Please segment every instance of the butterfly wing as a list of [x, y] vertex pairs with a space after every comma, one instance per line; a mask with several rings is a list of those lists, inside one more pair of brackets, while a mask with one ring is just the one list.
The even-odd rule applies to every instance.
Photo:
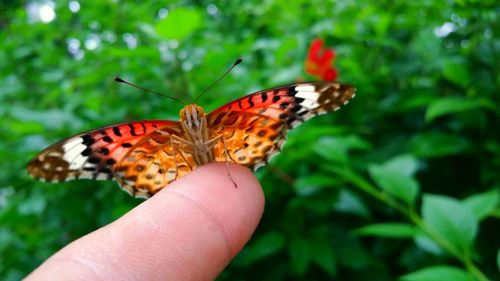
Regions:
[[155, 193], [169, 183], [192, 169], [192, 160], [189, 155], [185, 156], [176, 152], [179, 150], [171, 140], [172, 135], [182, 135], [182, 128], [178, 122], [172, 121], [153, 120], [119, 124], [79, 134], [55, 144], [47, 148], [29, 162], [27, 169], [32, 176], [43, 181], [58, 182], [76, 179], [85, 179], [106, 180], [115, 179], [123, 189], [137, 197], [148, 197]]
[[335, 82], [319, 81], [320, 82], [299, 83], [257, 92], [236, 100], [213, 111], [207, 117], [212, 138], [222, 134], [226, 144], [220, 142], [215, 148], [216, 161], [223, 161], [227, 158], [224, 153], [227, 149], [230, 161], [246, 166], [255, 170], [259, 167], [266, 164], [270, 158], [278, 153], [286, 139], [287, 131], [299, 125], [305, 121], [315, 116], [337, 110], [355, 96], [355, 88], [350, 85]]

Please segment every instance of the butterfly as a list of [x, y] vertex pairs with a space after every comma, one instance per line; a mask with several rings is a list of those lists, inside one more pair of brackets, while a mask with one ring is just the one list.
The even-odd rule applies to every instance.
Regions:
[[189, 104], [180, 111], [179, 121], [163, 120], [153, 120], [130, 122], [112, 125], [75, 135], [50, 146], [33, 158], [27, 166], [28, 173], [36, 179], [49, 182], [59, 182], [79, 179], [116, 180], [122, 189], [136, 197], [149, 198], [167, 185], [198, 167], [211, 162], [233, 162], [255, 170], [268, 163], [271, 158], [280, 152], [285, 141], [287, 132], [312, 117], [337, 110], [355, 96], [355, 89], [352, 85], [326, 81], [319, 81], [287, 85], [256, 92], [233, 101], [207, 114], [202, 107], [195, 104]]

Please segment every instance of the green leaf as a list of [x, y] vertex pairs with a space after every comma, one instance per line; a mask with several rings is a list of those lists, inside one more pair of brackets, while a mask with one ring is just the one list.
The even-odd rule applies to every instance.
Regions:
[[111, 215], [114, 221], [115, 220], [119, 218], [131, 210], [130, 205], [124, 203], [120, 203], [113, 206]]
[[500, 195], [497, 188], [491, 190], [483, 193], [473, 195], [463, 200], [463, 204], [467, 206], [472, 212], [476, 217], [478, 221], [482, 220], [486, 217], [497, 207], [499, 203]]
[[302, 196], [307, 196], [312, 194], [324, 187], [331, 187], [338, 186], [341, 181], [337, 178], [335, 178], [331, 175], [317, 174], [312, 174], [298, 179], [295, 181], [293, 186], [295, 191]]
[[416, 235], [414, 239], [415, 244], [422, 250], [437, 256], [442, 256], [447, 254], [444, 249], [433, 240], [426, 235], [422, 233]]
[[289, 248], [289, 253], [291, 260], [292, 266], [292, 270], [296, 273], [300, 275], [304, 274], [307, 270], [310, 262], [310, 251], [308, 243], [306, 240], [299, 238], [291, 240]]
[[405, 281], [441, 281], [445, 280], [462, 281], [473, 281], [474, 279], [465, 271], [461, 269], [449, 266], [435, 266], [431, 267], [428, 267], [405, 275], [400, 277], [400, 280]]
[[495, 107], [490, 101], [483, 99], [470, 99], [455, 97], [446, 97], [437, 99], [432, 102], [427, 109], [425, 119], [428, 123], [438, 117], [449, 114], [452, 114], [475, 109], [482, 108], [494, 109]]
[[348, 136], [344, 137], [324, 137], [320, 138], [315, 147], [315, 152], [319, 155], [330, 161], [344, 163], [348, 162], [348, 151], [352, 149], [356, 149], [363, 150], [369, 148], [369, 144], [358, 136]]
[[168, 16], [159, 22], [156, 26], [156, 31], [159, 35], [165, 39], [171, 39], [182, 40], [188, 36], [201, 26], [202, 20], [202, 15], [199, 11], [194, 9], [180, 8], [176, 8], [171, 10]]
[[443, 238], [447, 240], [458, 249], [466, 253], [470, 253], [472, 245], [477, 233], [478, 227], [478, 222], [472, 211], [463, 203], [453, 198], [439, 195], [426, 195], [423, 197], [422, 214], [424, 221], [440, 234]]
[[332, 246], [325, 242], [311, 243], [310, 245], [311, 253], [311, 257], [314, 263], [316, 264], [324, 270], [331, 276], [335, 276], [337, 272], [337, 263], [334, 252]]
[[413, 176], [416, 172], [418, 169], [418, 162], [416, 158], [410, 155], [399, 155], [395, 157], [394, 157], [385, 163], [384, 164], [385, 168], [390, 170], [397, 171], [401, 174], [405, 175], [406, 176]]
[[444, 77], [453, 83], [464, 88], [466, 88], [470, 83], [470, 75], [467, 64], [462, 61], [446, 60], [443, 66], [443, 73]]
[[364, 218], [371, 218], [370, 210], [366, 206], [366, 205], [358, 195], [348, 189], [342, 189], [338, 196], [337, 202], [335, 202], [334, 207], [336, 211], [350, 214], [354, 214], [360, 216]]
[[285, 240], [282, 234], [278, 232], [269, 232], [263, 235], [252, 244], [247, 247], [247, 251], [244, 254], [245, 263], [248, 264], [253, 263], [253, 262], [274, 254], [282, 250], [285, 244]]
[[412, 153], [418, 156], [423, 157], [438, 157], [457, 154], [464, 152], [470, 149], [471, 147], [470, 141], [466, 138], [462, 136], [456, 136], [443, 133], [425, 133], [414, 136], [411, 140], [410, 145]]
[[417, 228], [411, 225], [402, 223], [381, 223], [379, 224], [373, 224], [362, 227], [357, 229], [352, 232], [355, 234], [365, 236], [372, 236], [392, 238], [410, 238], [415, 236], [418, 232]]
[[419, 191], [419, 186], [417, 181], [411, 176], [415, 173], [417, 165], [416, 159], [410, 156], [398, 156], [380, 165], [371, 165], [369, 168], [370, 175], [380, 188], [394, 196], [410, 204], [414, 202]]

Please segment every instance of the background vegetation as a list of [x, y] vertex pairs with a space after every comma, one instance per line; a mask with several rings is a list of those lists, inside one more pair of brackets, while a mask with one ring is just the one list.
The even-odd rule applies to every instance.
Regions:
[[221, 276], [219, 280], [395, 280], [499, 280], [500, 215], [499, 202], [500, 171], [499, 8], [498, 2], [493, 0], [419, 1], [242, 1], [121, 1], [2, 1], [0, 9], [0, 280], [17, 280], [32, 270], [51, 254], [71, 241], [112, 221], [141, 202], [120, 191], [115, 183], [82, 181], [53, 185], [35, 182], [25, 173], [25, 165], [34, 154], [53, 142], [81, 131], [127, 120], [154, 119], [177, 119], [179, 104], [114, 83], [111, 79], [117, 74], [141, 85], [188, 101], [205, 88], [240, 56], [245, 60], [224, 81], [198, 102], [208, 111], [252, 91], [310, 78], [303, 71], [308, 44], [315, 38], [321, 38], [336, 51], [335, 67], [339, 72], [339, 80], [357, 85], [358, 95], [349, 105], [337, 113], [314, 119], [292, 132], [282, 153], [257, 173], [266, 194], [266, 212], [252, 240]]

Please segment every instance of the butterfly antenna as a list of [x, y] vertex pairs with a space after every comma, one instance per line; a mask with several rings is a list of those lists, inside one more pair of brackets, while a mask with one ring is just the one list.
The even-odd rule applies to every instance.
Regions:
[[238, 58], [232, 66], [219, 78], [214, 82], [200, 94], [198, 95], [194, 101], [194, 103], [203, 95], [207, 92], [213, 87], [221, 80], [229, 74], [235, 66], [236, 66], [243, 61], [242, 60], [241, 58]]
[[149, 93], [156, 94], [156, 95], [168, 98], [180, 103], [184, 106], [185, 106], [185, 103], [181, 101], [181, 100], [174, 97], [159, 93], [142, 87], [131, 83], [122, 79], [119, 77], [115, 77], [114, 80], [115, 81], [117, 82], [126, 84], [133, 87], [144, 91]]

